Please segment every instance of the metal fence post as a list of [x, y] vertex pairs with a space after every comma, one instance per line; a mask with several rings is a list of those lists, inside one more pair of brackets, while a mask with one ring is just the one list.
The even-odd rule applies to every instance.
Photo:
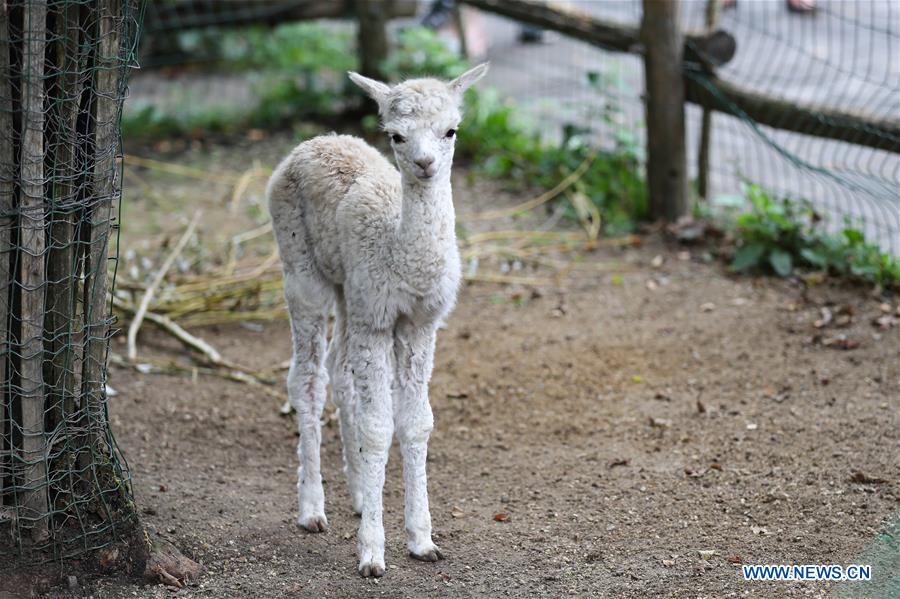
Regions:
[[647, 153], [647, 173], [651, 217], [659, 219], [674, 220], [688, 212], [685, 135], [685, 93], [682, 73], [683, 35], [680, 26], [680, 0], [643, 0], [643, 12], [641, 36], [645, 50], [644, 58], [646, 91]]

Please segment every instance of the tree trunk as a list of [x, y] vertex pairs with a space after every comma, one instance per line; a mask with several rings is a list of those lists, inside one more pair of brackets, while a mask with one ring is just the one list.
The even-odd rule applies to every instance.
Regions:
[[647, 130], [647, 175], [651, 217], [673, 221], [688, 212], [685, 136], [684, 83], [682, 72], [683, 38], [680, 28], [680, 0], [643, 0], [643, 17], [641, 34], [645, 49], [646, 114]]
[[23, 52], [21, 182], [19, 221], [21, 253], [20, 257], [21, 313], [19, 384], [21, 389], [23, 485], [23, 509], [19, 516], [25, 526], [31, 529], [32, 541], [46, 540], [48, 509], [46, 459], [47, 448], [44, 427], [44, 384], [42, 375], [44, 295], [45, 274], [44, 265], [45, 240], [44, 221], [44, 60], [46, 36], [46, 1], [32, 0], [25, 12]]
[[74, 410], [74, 368], [73, 333], [75, 329], [76, 308], [77, 270], [75, 262], [75, 218], [79, 175], [84, 168], [76, 130], [83, 85], [78, 75], [82, 66], [80, 49], [81, 31], [80, 7], [76, 4], [67, 4], [55, 11], [53, 62], [55, 84], [52, 95], [54, 99], [51, 116], [54, 126], [48, 129], [48, 152], [52, 150], [51, 192], [48, 228], [47, 286], [45, 324], [45, 349], [49, 359], [44, 362], [44, 379], [47, 386], [47, 431], [55, 431]]
[[12, 452], [11, 403], [5, 398], [9, 388], [7, 376], [7, 357], [9, 350], [7, 325], [9, 310], [9, 296], [11, 289], [10, 257], [11, 253], [10, 235], [14, 222], [11, 216], [14, 206], [14, 185], [16, 167], [14, 158], [11, 79], [12, 75], [9, 62], [10, 51], [9, 36], [9, 8], [6, 2], [0, 2], [0, 507], [5, 503], [3, 490], [9, 486], [12, 469]]
[[[119, 80], [119, 30], [115, 25], [115, 20], [121, 13], [121, 0], [100, 0], [99, 41], [97, 60], [96, 92], [94, 118], [95, 122], [92, 190], [93, 196], [89, 212], [90, 226], [84, 289], [85, 323], [85, 344], [82, 374], [82, 398], [92, 436], [97, 430], [97, 425], [105, 420], [102, 408], [105, 392], [105, 375], [110, 307], [108, 296], [108, 251], [110, 227], [117, 201], [116, 177], [118, 145], [116, 141], [118, 133], [120, 103], [117, 99]], [[98, 441], [92, 438], [91, 445]]]
[[137, 520], [127, 476], [120, 462], [107, 420], [105, 389], [109, 321], [108, 245], [119, 198], [119, 121], [125, 91], [123, 78], [134, 49], [138, 12], [133, 0], [98, 0], [94, 2], [49, 2], [45, 0], [6, 0], [0, 3], [0, 290], [0, 378], [0, 498], [13, 533], [0, 535], [0, 559], [10, 552], [39, 561], [84, 553], [133, 536]]

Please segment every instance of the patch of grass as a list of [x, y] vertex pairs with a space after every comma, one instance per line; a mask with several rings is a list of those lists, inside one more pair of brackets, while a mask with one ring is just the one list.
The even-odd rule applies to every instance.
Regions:
[[827, 231], [824, 219], [807, 202], [774, 198], [757, 185], [749, 185], [747, 189], [750, 210], [739, 215], [735, 222], [735, 235], [738, 244], [730, 268], [736, 272], [765, 272], [787, 277], [802, 269], [826, 272], [833, 275], [887, 288], [900, 286], [900, 261], [865, 239], [863, 232], [847, 224], [838, 234]]

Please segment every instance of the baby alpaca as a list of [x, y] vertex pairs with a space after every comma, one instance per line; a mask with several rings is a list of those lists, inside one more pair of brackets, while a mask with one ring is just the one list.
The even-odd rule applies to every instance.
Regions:
[[[321, 418], [329, 377], [339, 417], [344, 465], [354, 510], [361, 515], [358, 537], [359, 574], [380, 577], [385, 572], [382, 494], [389, 448], [396, 431], [403, 459], [407, 545], [412, 557], [429, 562], [443, 558], [432, 538], [426, 479], [427, 442], [434, 423], [428, 396], [437, 326], [454, 306], [460, 275], [450, 174], [463, 93], [486, 73], [487, 64], [476, 67], [454, 80], [416, 79], [392, 86], [350, 72], [350, 79], [377, 102], [384, 129], [388, 135], [399, 170], [360, 138], [338, 135], [321, 136], [300, 144], [276, 168], [267, 189], [270, 212], [283, 264], [284, 286], [293, 339], [293, 357], [287, 380], [289, 400], [298, 413], [300, 466], [298, 470], [299, 525], [313, 533], [327, 530], [320, 466]], [[332, 337], [326, 353], [327, 318], [333, 305], [335, 313]]]

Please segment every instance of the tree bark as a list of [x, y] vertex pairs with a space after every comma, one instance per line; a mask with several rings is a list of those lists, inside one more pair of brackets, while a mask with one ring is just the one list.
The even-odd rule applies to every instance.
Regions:
[[76, 4], [66, 4], [55, 13], [54, 62], [54, 88], [52, 112], [53, 128], [48, 130], [48, 151], [52, 151], [52, 192], [48, 228], [49, 242], [47, 264], [47, 285], [45, 325], [45, 350], [48, 355], [44, 375], [47, 386], [48, 431], [57, 428], [74, 409], [75, 359], [73, 348], [73, 333], [76, 328], [76, 309], [77, 269], [75, 261], [75, 236], [74, 215], [77, 203], [77, 182], [84, 167], [76, 130], [81, 98], [82, 86], [78, 73], [80, 69], [80, 34], [81, 30], [80, 7]]
[[19, 349], [22, 422], [22, 457], [24, 465], [22, 510], [19, 516], [35, 542], [46, 540], [48, 533], [47, 524], [48, 502], [47, 498], [46, 439], [44, 428], [44, 385], [42, 369], [45, 268], [44, 191], [44, 61], [46, 38], [46, 0], [33, 0], [26, 6], [23, 49], [21, 183], [20, 208], [20, 238], [21, 328]]
[[121, 106], [118, 89], [121, 69], [119, 29], [115, 21], [122, 18], [122, 0], [99, 0], [99, 44], [97, 49], [93, 138], [94, 142], [92, 188], [92, 205], [86, 208], [90, 221], [89, 240], [85, 265], [84, 300], [85, 338], [82, 369], [82, 401], [89, 431], [88, 440], [92, 447], [104, 442], [96, 437], [105, 430], [104, 404], [110, 309], [108, 297], [108, 256], [109, 236], [118, 198], [117, 174], [119, 111]]
[[7, 377], [7, 356], [9, 348], [7, 323], [9, 311], [9, 296], [11, 289], [10, 257], [12, 253], [10, 236], [14, 221], [11, 216], [14, 206], [14, 183], [16, 172], [14, 152], [11, 79], [12, 75], [9, 62], [10, 50], [9, 35], [9, 8], [6, 2], [0, 2], [0, 505], [4, 504], [4, 493], [12, 468], [12, 453], [11, 404], [7, 399], [9, 388]]
[[688, 212], [687, 176], [685, 140], [684, 82], [682, 71], [684, 42], [680, 27], [680, 0], [643, 0], [642, 37], [645, 49], [646, 116], [647, 128], [647, 175], [651, 217], [673, 221]]

